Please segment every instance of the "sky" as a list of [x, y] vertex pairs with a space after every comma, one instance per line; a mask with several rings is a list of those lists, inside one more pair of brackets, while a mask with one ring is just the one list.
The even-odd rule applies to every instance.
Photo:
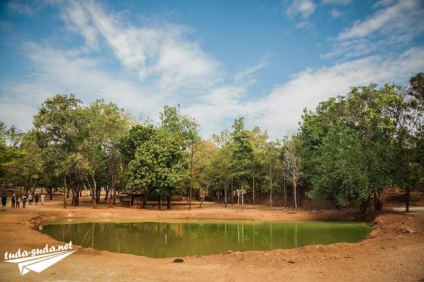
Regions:
[[200, 125], [202, 135], [206, 138], [225, 129], [231, 130], [231, 126], [236, 118], [244, 116], [247, 129], [257, 125], [272, 138], [282, 138], [297, 131], [304, 109], [313, 110], [320, 102], [339, 95], [346, 95], [352, 86], [389, 83], [405, 84], [412, 75], [424, 71], [424, 1], [420, 0], [219, 0], [159, 0], [119, 1], [1, 0], [0, 8], [0, 121], [23, 130], [31, 130], [33, 118], [45, 100], [57, 94], [75, 94], [86, 106], [98, 99], [113, 102], [130, 113], [139, 121], [150, 119], [156, 121], [164, 106], [179, 106], [181, 112], [194, 118]]

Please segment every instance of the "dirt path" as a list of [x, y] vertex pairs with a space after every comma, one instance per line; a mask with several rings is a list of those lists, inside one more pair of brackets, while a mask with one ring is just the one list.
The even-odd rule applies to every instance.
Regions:
[[[40, 273], [30, 272], [24, 276], [20, 275], [17, 265], [0, 260], [0, 281], [137, 281], [365, 281], [424, 281], [424, 214], [418, 213], [407, 215], [400, 213], [387, 213], [379, 216], [372, 222], [375, 229], [368, 240], [355, 244], [342, 243], [324, 246], [318, 245], [286, 250], [240, 252], [207, 256], [184, 258], [184, 263], [173, 263], [173, 258], [157, 259], [77, 247], [77, 252]], [[19, 249], [26, 250], [43, 247], [47, 244], [56, 246], [62, 244], [49, 237], [34, 230], [34, 225], [47, 220], [74, 218], [82, 218], [96, 220], [107, 220], [113, 218], [221, 218], [267, 220], [309, 220], [352, 219], [352, 215], [345, 212], [326, 211], [320, 212], [307, 212], [278, 209], [257, 209], [247, 208], [243, 210], [213, 206], [191, 210], [179, 209], [168, 211], [144, 210], [123, 208], [105, 209], [95, 209], [86, 207], [62, 209], [59, 202], [48, 202], [43, 206], [29, 206], [25, 209], [8, 209], [0, 214], [0, 254], [4, 257], [5, 252], [15, 252]]]

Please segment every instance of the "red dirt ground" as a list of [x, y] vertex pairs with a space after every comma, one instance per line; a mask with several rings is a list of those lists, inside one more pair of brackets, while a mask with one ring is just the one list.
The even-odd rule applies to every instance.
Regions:
[[108, 220], [114, 218], [135, 218], [139, 219], [166, 218], [182, 218], [243, 219], [278, 221], [285, 220], [353, 220], [353, 213], [334, 211], [297, 211], [278, 208], [272, 209], [247, 207], [243, 210], [232, 207], [226, 208], [215, 205], [207, 205], [202, 208], [197, 207], [190, 211], [183, 207], [167, 211], [159, 211], [151, 209], [108, 208], [70, 207], [63, 209], [60, 201], [49, 201], [44, 205], [30, 205], [25, 209], [12, 209], [9, 202], [5, 212], [0, 212], [0, 253], [3, 257], [0, 262], [0, 281], [141, 281], [373, 281], [424, 281], [424, 213], [420, 212], [406, 214], [401, 212], [388, 212], [378, 215], [370, 223], [375, 228], [368, 238], [359, 243], [343, 243], [328, 245], [316, 245], [286, 250], [236, 252], [207, 256], [184, 257], [184, 263], [173, 263], [173, 258], [156, 259], [139, 256], [101, 251], [74, 246], [78, 251], [40, 273], [31, 272], [21, 277], [17, 264], [3, 262], [5, 252], [15, 252], [19, 249], [26, 250], [43, 247], [47, 244], [56, 246], [64, 244], [36, 231], [33, 227], [46, 220], [78, 218], [94, 221]]

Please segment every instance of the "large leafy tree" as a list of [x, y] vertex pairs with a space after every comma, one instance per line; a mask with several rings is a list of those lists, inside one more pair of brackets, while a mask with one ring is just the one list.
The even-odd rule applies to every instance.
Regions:
[[188, 205], [190, 210], [193, 193], [194, 175], [194, 155], [198, 149], [201, 139], [199, 135], [199, 125], [195, 120], [188, 116], [181, 113], [177, 107], [165, 106], [163, 111], [160, 115], [161, 122], [160, 126], [164, 131], [167, 135], [174, 139], [175, 142], [179, 143], [180, 148], [184, 151], [188, 160], [189, 167], [188, 170], [190, 176], [189, 185], [189, 196]]
[[396, 182], [393, 176], [396, 169], [393, 165], [395, 159], [394, 146], [399, 135], [398, 127], [399, 121], [399, 110], [402, 105], [402, 100], [395, 86], [388, 84], [379, 89], [373, 84], [367, 87], [353, 87], [346, 97], [333, 98], [320, 104], [315, 112], [305, 112], [301, 129], [302, 152], [305, 175], [312, 187], [309, 196], [316, 198], [333, 198], [338, 206], [343, 207], [353, 200], [357, 201], [362, 212], [366, 211], [370, 198], [374, 199], [375, 210], [382, 210], [382, 197], [386, 188]]
[[73, 95], [63, 95], [60, 94], [48, 99], [43, 103], [38, 113], [34, 118], [34, 126], [38, 145], [42, 149], [43, 159], [49, 160], [54, 156], [56, 162], [48, 162], [53, 166], [49, 168], [57, 176], [63, 176], [64, 198], [64, 206], [66, 209], [66, 192], [68, 172], [67, 164], [67, 159], [71, 154], [75, 152], [78, 143], [81, 137], [81, 120], [77, 112], [82, 102]]
[[397, 122], [396, 133], [394, 140], [394, 152], [393, 169], [394, 181], [396, 185], [404, 190], [406, 195], [406, 211], [409, 211], [410, 199], [410, 191], [419, 184], [424, 182], [423, 176], [424, 144], [424, 73], [419, 73], [409, 79], [409, 86], [398, 89], [400, 101], [394, 110], [394, 114]]
[[162, 209], [162, 196], [168, 196], [168, 202], [167, 209], [171, 208], [170, 203], [170, 197], [173, 192], [179, 189], [188, 178], [187, 171], [187, 160], [181, 146], [180, 140], [174, 138], [161, 128], [155, 128], [147, 126], [148, 130], [143, 130], [145, 134], [144, 141], [139, 144], [136, 150], [135, 157], [129, 164], [129, 177], [127, 187], [134, 189], [138, 189], [149, 190], [158, 196], [158, 208]]
[[111, 187], [115, 194], [117, 184], [122, 176], [122, 156], [119, 151], [118, 144], [121, 138], [128, 132], [131, 121], [125, 112], [112, 103], [107, 103], [102, 100], [98, 100], [81, 110], [81, 115], [84, 121], [83, 125], [81, 129], [84, 135], [82, 141], [79, 145], [78, 150], [86, 162], [85, 168], [90, 179], [88, 182], [92, 188], [92, 200], [94, 208], [100, 199], [100, 186], [106, 187], [106, 201]]

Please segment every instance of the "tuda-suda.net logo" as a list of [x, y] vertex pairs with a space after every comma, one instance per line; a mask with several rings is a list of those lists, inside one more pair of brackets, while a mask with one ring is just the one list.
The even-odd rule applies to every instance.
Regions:
[[78, 250], [72, 250], [72, 240], [68, 244], [60, 245], [56, 247], [54, 246], [49, 247], [47, 243], [44, 248], [39, 248], [28, 251], [23, 251], [22, 252], [20, 248], [17, 252], [5, 252], [4, 258], [6, 263], [17, 263], [21, 275], [26, 275], [29, 271], [33, 271], [39, 273], [49, 267], [60, 261]]

